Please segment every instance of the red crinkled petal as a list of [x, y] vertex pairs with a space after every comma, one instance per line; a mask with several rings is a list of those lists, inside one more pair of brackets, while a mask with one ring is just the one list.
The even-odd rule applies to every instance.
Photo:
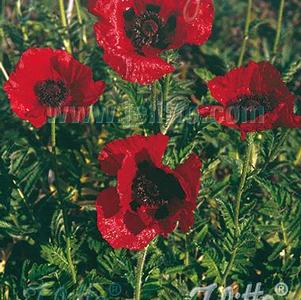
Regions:
[[39, 128], [43, 126], [47, 121], [47, 114], [45, 108], [39, 105], [29, 111], [23, 111], [19, 104], [18, 106], [11, 105], [11, 109], [16, 113], [16, 115], [20, 117], [21, 119], [26, 120], [32, 124], [35, 128]]
[[104, 82], [100, 81], [95, 82], [93, 79], [93, 74], [91, 69], [87, 66], [82, 64], [76, 60], [68, 53], [64, 51], [60, 50], [55, 50], [55, 55], [52, 59], [53, 67], [61, 76], [69, 87], [71, 96], [71, 103], [64, 103], [64, 106], [68, 105], [75, 106], [86, 106], [94, 104], [98, 99], [100, 95], [104, 92], [105, 88]]
[[122, 168], [119, 169], [117, 177], [117, 189], [120, 199], [121, 207], [124, 209], [122, 210], [126, 210], [130, 209], [130, 203], [132, 200], [132, 184], [137, 172], [137, 167], [135, 159], [129, 152], [124, 159], [122, 163]]
[[34, 87], [38, 81], [42, 81], [51, 77], [59, 78], [51, 66], [50, 59], [53, 55], [53, 51], [50, 49], [40, 49], [32, 48], [23, 53], [18, 63], [15, 68], [14, 72], [10, 75], [8, 81], [4, 85], [4, 89], [8, 95], [9, 99], [11, 103], [15, 108], [20, 105], [22, 111], [28, 111], [35, 108], [38, 104], [38, 100], [34, 92]]
[[301, 116], [299, 115], [294, 115], [288, 120], [282, 120], [282, 121], [284, 125], [282, 126], [286, 127], [291, 128], [301, 128]]
[[255, 132], [273, 129], [281, 126], [294, 128], [295, 127], [300, 127], [300, 120], [297, 116], [287, 112], [287, 108], [284, 103], [280, 103], [273, 111], [260, 116], [253, 120], [245, 123], [237, 124], [231, 115], [228, 110], [220, 106], [206, 106], [198, 108], [200, 115], [204, 117], [209, 116], [213, 117], [216, 121], [222, 125], [235, 129], [240, 130], [242, 139], [245, 140], [246, 133], [251, 132]]
[[177, 167], [174, 171], [174, 173], [180, 182], [182, 187], [185, 192], [186, 197], [183, 204], [180, 212], [178, 218], [180, 229], [185, 232], [193, 225], [194, 221], [194, 210], [196, 207], [196, 201], [200, 186], [201, 170], [202, 164], [199, 158], [196, 154], [192, 154], [185, 162]]
[[172, 14], [178, 15], [178, 6], [177, 1], [171, 0], [134, 0], [134, 7], [136, 14], [141, 14], [145, 12], [147, 4], [148, 5], [160, 6], [160, 10], [159, 14], [165, 23]]
[[237, 129], [239, 128], [231, 114], [230, 111], [222, 106], [214, 105], [210, 105], [212, 106], [200, 106], [198, 109], [199, 114], [203, 117], [207, 117], [209, 116], [213, 118], [219, 123], [222, 125]]
[[186, 232], [193, 226], [194, 222], [194, 212], [195, 211], [186, 209], [187, 210], [182, 210], [179, 217], [179, 227], [182, 232]]
[[175, 71], [174, 67], [166, 62], [162, 59], [158, 57], [147, 57], [136, 54], [134, 50], [130, 52], [124, 51], [127, 49], [116, 49], [104, 48], [105, 52], [103, 58], [106, 63], [111, 66], [113, 70], [120, 74], [123, 79], [132, 82], [136, 82], [142, 84], [150, 84], [166, 75]]
[[[252, 61], [247, 66], [234, 69], [224, 76], [219, 76], [208, 82], [208, 85], [212, 96], [221, 103], [224, 107], [216, 106], [203, 106], [198, 109], [201, 116], [210, 116], [216, 119], [220, 124], [240, 130], [243, 139], [248, 132], [267, 130], [278, 127], [300, 127], [300, 120], [299, 116], [294, 115], [294, 97], [281, 79], [281, 75], [273, 65], [268, 62], [264, 62], [256, 63]], [[249, 95], [265, 95], [271, 99], [271, 101], [276, 101], [276, 107], [273, 111], [258, 117], [254, 120], [240, 124], [236, 124], [235, 120], [227, 108], [231, 104], [235, 103], [236, 100], [243, 96]]]
[[234, 101], [239, 97], [243, 95], [246, 96], [252, 93], [250, 85], [251, 80], [253, 76], [254, 72], [257, 68], [257, 65], [250, 63], [248, 67], [243, 67], [235, 68], [229, 72], [224, 76], [218, 76], [208, 82], [208, 86], [211, 94], [213, 98], [214, 98], [223, 105], [226, 106], [230, 103]]
[[115, 188], [108, 188], [99, 194], [96, 204], [97, 214], [97, 222], [98, 228], [101, 233], [103, 238], [114, 248], [126, 248], [132, 250], [142, 250], [152, 241], [157, 234], [156, 230], [153, 228], [145, 228], [142, 222], [137, 215], [127, 212], [119, 211], [119, 203], [120, 203], [118, 194]]
[[134, 5], [134, 0], [88, 0], [88, 8], [89, 12], [100, 18], [110, 20], [108, 19], [113, 19], [112, 16], [114, 16], [118, 10], [122, 12], [128, 8], [133, 7]]
[[124, 30], [125, 24], [123, 14], [128, 5], [128, 4], [113, 1], [109, 4], [112, 6], [110, 16], [114, 16], [107, 20], [101, 19], [94, 27], [98, 43], [100, 47], [104, 48], [104, 53], [103, 60], [109, 65], [126, 80], [132, 82], [137, 82], [141, 84], [149, 84], [159, 79], [166, 74], [173, 72], [174, 68], [169, 64], [160, 58], [158, 57], [148, 57], [137, 54], [129, 38], [127, 38]]
[[276, 122], [275, 121], [275, 126], [278, 127], [297, 128], [301, 128], [301, 116], [299, 115], [295, 115], [294, 112], [293, 107], [289, 106], [291, 105], [286, 105], [280, 110], [278, 114], [279, 116]]
[[[133, 136], [126, 139], [114, 141], [107, 145], [100, 154], [99, 158], [102, 170], [113, 175], [117, 175], [117, 189], [110, 189], [111, 195], [104, 196], [118, 198], [118, 212], [114, 217], [109, 220], [103, 220], [100, 215], [98, 225], [104, 237], [114, 248], [125, 248], [137, 250], [143, 248], [158, 234], [166, 236], [175, 229], [177, 222], [180, 222], [181, 230], [187, 230], [193, 223], [193, 211], [196, 206], [196, 200], [199, 187], [201, 162], [197, 156], [193, 154], [191, 157], [175, 170], [172, 170], [162, 164], [162, 160], [168, 141], [168, 137], [161, 134], [149, 137], [137, 136]], [[172, 174], [177, 178], [185, 193], [185, 197], [184, 201], [178, 201], [169, 207], [170, 214], [167, 218], [160, 220], [155, 219], [152, 215], [157, 210], [150, 208], [141, 206], [137, 212], [133, 212], [130, 206], [132, 199], [132, 184], [137, 172], [137, 164], [142, 160], [148, 159], [158, 167], [167, 173]], [[148, 236], [142, 245], [141, 243], [140, 236], [145, 234]], [[120, 230], [129, 237], [122, 239], [119, 235]], [[108, 230], [109, 225], [112, 227], [109, 235]], [[115, 232], [116, 238], [111, 238]]]
[[49, 48], [31, 48], [24, 52], [15, 68], [14, 72], [10, 75], [9, 79], [4, 85], [4, 89], [7, 94], [10, 101], [12, 110], [21, 118], [30, 122], [34, 126], [38, 128], [45, 124], [47, 120], [45, 108], [41, 106], [34, 92], [34, 88], [37, 82], [52, 78], [53, 80], [60, 78], [56, 71], [52, 68], [51, 59], [55, 52]]
[[[109, 65], [126, 80], [132, 82], [137, 82], [141, 84], [149, 84], [161, 78], [165, 75], [174, 72], [174, 68], [165, 61], [158, 57], [161, 51], [160, 49], [154, 49], [150, 47], [144, 47], [143, 51], [144, 55], [138, 54], [131, 41], [126, 35], [125, 28], [124, 12], [132, 7], [138, 15], [144, 13], [147, 5], [155, 5], [160, 7], [160, 15], [165, 23], [171, 15], [175, 15], [177, 19], [176, 31], [172, 37], [172, 41], [168, 48], [175, 48], [179, 47], [185, 43], [200, 44], [204, 43], [208, 38], [211, 32], [214, 12], [212, 0], [191, 0], [187, 1], [181, 0], [179, 2], [170, 0], [126, 0], [122, 1], [118, 0], [93, 0], [88, 3], [89, 11], [99, 17], [100, 21], [94, 26], [98, 45], [104, 49], [104, 54], [103, 59]], [[191, 16], [191, 10], [196, 11]]]
[[150, 156], [153, 162], [158, 165], [160, 164], [167, 146], [170, 137], [160, 134], [152, 136], [146, 137], [139, 135], [135, 135], [125, 139], [116, 140], [108, 144], [100, 153], [98, 158], [100, 162], [100, 168], [109, 175], [116, 175], [118, 171], [122, 166], [122, 162], [126, 154], [129, 153], [133, 156], [141, 151], [145, 149]]
[[[182, 201], [176, 201], [174, 198], [174, 202], [168, 205], [169, 216], [164, 219], [158, 220], [152, 217], [151, 209], [145, 208], [145, 212], [141, 211], [138, 211], [141, 219], [143, 220], [144, 224], [151, 224], [156, 227], [158, 232], [165, 237], [175, 229], [177, 222], [180, 222], [180, 227], [183, 231], [190, 227], [193, 223], [193, 212], [196, 207], [197, 194], [199, 190], [200, 184], [200, 178], [201, 174], [200, 169], [202, 164], [200, 160], [196, 154], [192, 154], [183, 164], [179, 166], [174, 170], [172, 170], [165, 166], [161, 166], [161, 169], [167, 173], [171, 174], [175, 176], [179, 182], [185, 194], [185, 199]], [[182, 225], [186, 223], [186, 226]]]
[[292, 100], [288, 98], [291, 94], [281, 79], [281, 75], [275, 67], [268, 62], [263, 62], [257, 63], [250, 61], [247, 67], [241, 67], [233, 69], [224, 76], [218, 76], [207, 83], [212, 96], [215, 99], [225, 106], [242, 96], [252, 95], [256, 94], [263, 95], [271, 95], [279, 101], [288, 102], [287, 100], [290, 100], [290, 105], [294, 105]]
[[[47, 122], [47, 117], [56, 116], [63, 111], [66, 115], [66, 122], [79, 122], [84, 119], [88, 111], [88, 106], [96, 102], [105, 89], [105, 84], [101, 81], [94, 82], [91, 69], [75, 60], [71, 55], [62, 50], [55, 50], [48, 48], [33, 48], [28, 50], [21, 56], [20, 60], [11, 76], [4, 86], [4, 89], [7, 93], [11, 103], [12, 110], [21, 118], [29, 121], [36, 127], [40, 127]], [[63, 80], [67, 86], [70, 92], [60, 109], [42, 106], [39, 101], [34, 91], [36, 84], [41, 81], [50, 80]]]
[[[252, 89], [254, 93], [263, 94], [270, 94], [281, 105], [282, 109], [278, 109], [277, 118], [273, 127], [283, 127], [296, 128], [300, 127], [300, 120], [298, 116], [294, 115], [294, 97], [285, 84], [281, 78], [281, 74], [273, 65], [268, 62], [261, 62], [257, 64], [258, 68], [254, 74], [250, 84]], [[255, 64], [253, 61], [249, 64]]]
[[117, 193], [115, 188], [111, 187], [102, 191], [98, 196], [96, 206], [97, 204], [97, 213], [99, 209], [101, 209], [102, 217], [107, 219], [112, 217], [119, 213], [120, 208], [120, 204], [119, 197]]
[[290, 93], [288, 89], [282, 80], [280, 72], [270, 63], [265, 61], [257, 63], [250, 61], [247, 68], [254, 69], [250, 82], [250, 88], [254, 94], [268, 94], [266, 95], [272, 94], [279, 98], [283, 97], [287, 97]]
[[279, 118], [279, 114], [285, 105], [282, 102], [278, 107], [271, 112], [267, 113], [258, 117], [254, 120], [249, 122], [243, 123], [239, 125], [239, 130], [240, 130], [242, 134], [242, 138], [244, 139], [246, 133], [251, 132], [256, 132], [260, 131], [269, 130], [277, 127], [276, 122]]
[[200, 45], [207, 41], [211, 34], [214, 16], [214, 8], [212, 0], [177, 0], [178, 6], [177, 28], [175, 35], [175, 45], [181, 46], [186, 43]]
[[201, 171], [202, 164], [199, 158], [196, 154], [191, 154], [189, 158], [183, 163], [177, 167], [174, 171], [174, 173], [178, 179], [179, 179], [187, 197], [186, 201], [195, 203], [198, 193], [200, 185]]
[[[30, 122], [34, 127], [39, 128], [45, 124], [47, 120], [45, 108], [38, 103], [35, 96], [31, 91], [23, 94], [21, 91], [21, 86], [15, 81], [15, 74], [13, 73], [10, 77], [8, 81], [4, 85], [4, 90], [7, 94], [10, 101], [10, 105], [12, 110], [18, 117], [22, 119]], [[28, 96], [25, 98], [26, 94]]]
[[166, 238], [168, 235], [174, 231], [177, 225], [178, 217], [179, 213], [175, 214], [177, 215], [170, 216], [164, 219], [157, 222], [155, 227], [159, 233], [161, 235]]

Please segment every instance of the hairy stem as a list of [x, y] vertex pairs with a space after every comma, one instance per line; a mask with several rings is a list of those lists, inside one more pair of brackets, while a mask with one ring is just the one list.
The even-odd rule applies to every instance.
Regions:
[[71, 237], [69, 225], [67, 217], [67, 213], [64, 205], [63, 204], [62, 208], [64, 223], [65, 230], [66, 234], [66, 253], [67, 259], [71, 274], [73, 283], [76, 284], [77, 282], [76, 273], [72, 258], [71, 238]]
[[[64, 225], [65, 231], [66, 249], [66, 253], [69, 269], [71, 273], [72, 279], [75, 285], [77, 281], [75, 268], [73, 264], [71, 252], [71, 237], [68, 219], [67, 214], [60, 190], [60, 188], [59, 183], [56, 184], [59, 200], [59, 202], [62, 210]], [[57, 163], [56, 142], [56, 120], [54, 117], [51, 124], [51, 141], [52, 151], [54, 158], [54, 172], [57, 179], [58, 177]]]
[[185, 266], [189, 266], [190, 262], [189, 247], [189, 235], [188, 232], [185, 236], [185, 258], [184, 262]]
[[241, 177], [238, 192], [237, 190], [235, 209], [235, 221], [236, 233], [238, 237], [240, 233], [239, 219], [241, 203], [242, 194], [243, 194], [247, 179], [248, 173], [249, 173], [250, 165], [252, 154], [252, 149], [255, 135], [254, 133], [250, 133], [247, 138], [247, 147], [245, 159], [244, 161], [242, 173]]
[[[68, 30], [67, 21], [65, 10], [64, 0], [58, 0], [59, 4], [60, 15], [61, 19], [62, 26], [66, 29], [67, 34], [68, 34]], [[67, 51], [67, 52], [72, 53], [71, 44], [69, 38], [65, 38], [63, 42], [64, 42], [64, 45]]]
[[153, 117], [154, 125], [154, 133], [156, 134], [160, 132], [160, 127], [159, 110], [159, 102], [157, 86], [157, 82], [155, 82], [152, 84], [151, 91], [151, 95], [152, 107], [154, 115]]
[[285, 0], [280, 0], [280, 6], [278, 16], [277, 26], [276, 35], [273, 48], [273, 53], [275, 57], [276, 55], [278, 48], [280, 40], [281, 34], [282, 25], [284, 9], [285, 4]]
[[161, 116], [164, 121], [166, 111], [165, 110], [165, 106], [167, 102], [168, 98], [169, 91], [170, 89], [171, 75], [169, 74], [165, 77], [164, 81], [163, 90], [163, 99], [161, 115]]
[[161, 129], [164, 134], [166, 134], [166, 130], [163, 130], [166, 120], [166, 108], [169, 92], [170, 91], [171, 75], [169, 74], [167, 75], [166, 75], [163, 82], [162, 91], [162, 99], [160, 107], [161, 111], [160, 112], [160, 117]]
[[238, 248], [237, 249], [237, 244], [235, 244], [233, 248], [232, 254], [229, 262], [226, 268], [223, 278], [222, 282], [222, 286], [225, 287], [227, 282], [227, 279], [229, 275], [231, 270], [232, 270], [236, 256]]
[[248, 142], [246, 156], [245, 158], [241, 176], [240, 179], [239, 187], [236, 195], [235, 214], [235, 220], [236, 234], [239, 235], [240, 228], [239, 223], [239, 217], [241, 202], [241, 198], [247, 181], [247, 177], [249, 172], [251, 159], [252, 157], [252, 150], [254, 139], [254, 135], [252, 132], [250, 135], [249, 133], [247, 144]]
[[148, 247], [148, 246], [138, 254], [138, 259], [136, 271], [136, 282], [135, 287], [134, 300], [140, 300], [141, 298], [141, 290], [142, 282], [143, 270], [147, 253]]
[[51, 124], [51, 144], [53, 153], [56, 157], [56, 120], [57, 119], [53, 118]]
[[79, 0], [75, 0], [76, 14], [77, 12], [78, 23], [80, 24], [81, 28], [81, 41], [85, 44], [87, 44], [87, 36], [85, 27], [83, 26], [83, 22], [80, 6]]
[[240, 226], [239, 221], [241, 202], [242, 196], [245, 189], [245, 185], [246, 185], [251, 162], [252, 155], [252, 151], [254, 140], [255, 135], [254, 133], [250, 133], [247, 137], [247, 146], [246, 153], [243, 165], [242, 173], [241, 175], [239, 187], [236, 195], [235, 212], [234, 216], [235, 220], [234, 219], [235, 231], [235, 238], [236, 240], [234, 244], [232, 254], [231, 252], [231, 257], [225, 271], [222, 283], [224, 287], [227, 283], [227, 279], [233, 267], [237, 253], [238, 249], [238, 243], [240, 236]]
[[283, 221], [281, 221], [281, 228], [283, 240], [285, 244], [284, 254], [283, 261], [285, 265], [287, 261], [287, 259], [289, 255], [290, 250], [289, 245], [288, 237], [285, 225]]
[[243, 62], [244, 57], [246, 50], [247, 43], [249, 38], [249, 29], [250, 27], [252, 10], [253, 0], [248, 0], [248, 3], [246, 20], [244, 32], [244, 37], [241, 50], [239, 59], [238, 64], [238, 66], [241, 66]]
[[[83, 50], [84, 44], [85, 46], [88, 42], [86, 30], [85, 24], [84, 26], [83, 21], [81, 9], [79, 0], [75, 0], [75, 5], [77, 17], [80, 29], [79, 34], [80, 32], [79, 45], [79, 52], [78, 57], [79, 55], [79, 60], [82, 61], [83, 59], [83, 54], [84, 54]], [[93, 115], [93, 112], [92, 113]]]

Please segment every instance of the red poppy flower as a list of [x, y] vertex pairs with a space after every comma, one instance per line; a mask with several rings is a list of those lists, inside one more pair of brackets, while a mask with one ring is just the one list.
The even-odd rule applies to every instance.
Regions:
[[202, 117], [210, 116], [214, 118], [221, 124], [241, 131], [242, 138], [245, 138], [246, 133], [258, 131], [268, 130], [279, 127], [287, 127], [292, 128], [301, 127], [301, 116], [294, 115], [294, 97], [290, 92], [282, 80], [281, 75], [274, 66], [267, 62], [256, 63], [251, 61], [247, 67], [243, 67], [235, 68], [224, 76], [219, 76], [209, 81], [208, 85], [211, 95], [222, 105], [202, 106], [197, 109]]
[[182, 231], [187, 231], [193, 223], [193, 211], [196, 207], [196, 200], [199, 188], [201, 163], [197, 155], [193, 154], [182, 164], [173, 170], [161, 163], [167, 146], [169, 137], [160, 134], [155, 136], [145, 137], [136, 135], [126, 139], [113, 141], [102, 150], [99, 156], [100, 168], [109, 175], [117, 176], [117, 186], [106, 189], [99, 194], [97, 201], [97, 221], [99, 230], [104, 238], [115, 248], [125, 248], [133, 250], [140, 250], [147, 246], [154, 237], [159, 234], [165, 236], [174, 230], [178, 221]]
[[159, 55], [165, 50], [178, 48], [186, 43], [200, 45], [204, 43], [210, 36], [212, 27], [214, 11], [212, 0], [121, 0], [89, 0], [88, 5], [89, 11], [98, 17], [99, 19], [95, 26], [95, 30], [98, 43], [100, 47], [104, 48], [104, 60], [117, 72], [126, 80], [143, 84], [149, 84], [165, 75], [174, 71], [173, 67], [165, 61], [161, 59]]
[[101, 81], [93, 81], [93, 75], [91, 69], [75, 60], [71, 55], [64, 51], [47, 48], [32, 48], [23, 53], [17, 65], [15, 70], [10, 76], [9, 80], [4, 84], [4, 88], [9, 98], [12, 110], [21, 118], [30, 122], [34, 126], [39, 128], [47, 122], [47, 117], [52, 117], [62, 113], [65, 115], [67, 122], [79, 122], [84, 119], [87, 114], [89, 106], [95, 103], [104, 91], [106, 85]]

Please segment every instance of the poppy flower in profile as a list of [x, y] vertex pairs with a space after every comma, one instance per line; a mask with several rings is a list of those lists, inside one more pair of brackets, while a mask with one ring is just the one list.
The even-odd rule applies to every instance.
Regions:
[[301, 116], [294, 115], [294, 97], [290, 92], [282, 80], [281, 75], [271, 63], [265, 62], [256, 63], [252, 61], [245, 67], [235, 68], [224, 76], [219, 76], [209, 81], [208, 86], [211, 94], [221, 105], [201, 106], [197, 109], [202, 117], [210, 116], [216, 119], [220, 124], [236, 129], [240, 130], [243, 140], [248, 132], [252, 132], [268, 130], [279, 127], [297, 128], [301, 127]]
[[102, 0], [89, 0], [88, 5], [89, 11], [100, 19], [94, 27], [99, 46], [104, 49], [104, 53], [103, 60], [109, 65], [126, 80], [132, 82], [137, 82], [143, 84], [149, 84], [165, 75], [174, 71], [174, 67], [160, 58], [160, 54], [166, 50], [179, 48], [185, 44], [191, 44], [200, 45], [207, 41], [211, 33], [214, 13], [213, 0], [207, 0]]
[[32, 48], [23, 53], [14, 71], [4, 85], [4, 89], [8, 96], [11, 105], [11, 109], [22, 119], [29, 121], [34, 127], [38, 128], [42, 126], [47, 122], [47, 118], [56, 116], [60, 114], [64, 114], [67, 122], [79, 122], [83, 120], [88, 112], [88, 108], [97, 101], [100, 95], [104, 92], [105, 86], [104, 82], [100, 81], [94, 81], [92, 72], [90, 68], [80, 63], [69, 54], [62, 50], [56, 50], [49, 48]]
[[161, 162], [169, 140], [167, 136], [160, 134], [155, 136], [145, 137], [136, 135], [126, 139], [116, 140], [110, 143], [99, 154], [100, 168], [109, 175], [117, 176], [117, 186], [106, 189], [99, 194], [97, 201], [97, 220], [98, 228], [102, 235], [113, 248], [125, 248], [133, 250], [139, 250], [144, 248], [158, 235], [166, 236], [173, 231], [178, 223], [181, 230], [185, 232], [191, 227], [194, 221], [193, 212], [196, 207], [196, 201], [200, 183], [200, 173], [201, 163], [197, 155], [193, 154], [182, 164], [175, 169], [171, 169]]

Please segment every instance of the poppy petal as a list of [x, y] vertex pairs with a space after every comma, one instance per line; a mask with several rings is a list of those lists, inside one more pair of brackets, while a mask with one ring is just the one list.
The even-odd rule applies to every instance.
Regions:
[[[184, 43], [191, 44], [200, 45], [207, 41], [211, 34], [214, 15], [214, 8], [212, 0], [179, 0], [178, 3], [178, 12], [183, 12], [177, 19], [177, 30], [174, 37], [182, 39], [182, 46]], [[181, 41], [178, 40], [178, 44], [180, 45]]]
[[144, 149], [146, 149], [155, 163], [160, 164], [168, 143], [169, 137], [161, 134], [160, 134], [146, 138], [139, 135], [135, 135], [126, 139], [116, 140], [108, 144], [100, 153], [98, 158], [100, 162], [100, 168], [109, 175], [116, 175], [118, 171], [121, 167], [123, 159], [128, 152], [134, 155], [138, 153]]
[[[90, 12], [98, 17], [99, 19], [94, 28], [99, 46], [104, 49], [103, 59], [109, 65], [126, 80], [132, 82], [137, 82], [141, 84], [149, 84], [176, 70], [169, 63], [160, 58], [159, 54], [166, 50], [180, 47], [185, 43], [190, 43], [199, 45], [207, 40], [211, 32], [214, 12], [212, 0], [202, 0], [197, 6], [195, 16], [188, 23], [183, 12], [185, 9], [190, 12], [191, 7], [186, 5], [187, 1], [183, 0], [178, 1], [165, 0], [90, 0], [88, 3], [88, 8]], [[135, 24], [132, 20], [142, 19], [150, 12], [154, 15], [159, 29], [155, 33], [159, 37], [154, 41], [140, 41], [138, 28], [138, 38], [133, 32], [137, 29]], [[189, 0], [193, 8], [196, 0]], [[143, 36], [143, 30], [139, 33]]]
[[[119, 213], [112, 215], [109, 208], [110, 206], [109, 204], [103, 205], [105, 201], [110, 203], [116, 206], [116, 203], [119, 203], [119, 197], [117, 191], [113, 188], [109, 188], [111, 189], [104, 190], [98, 197], [96, 205], [97, 213], [97, 222], [98, 228], [102, 235], [104, 239], [108, 241], [110, 245], [114, 248], [126, 248], [132, 250], [141, 250], [145, 248], [154, 238], [158, 234], [154, 228], [143, 228], [143, 225], [139, 219], [128, 213]], [[107, 211], [106, 215], [104, 211]], [[107, 212], [109, 209], [109, 213]]]
[[66, 122], [78, 122], [84, 119], [88, 111], [88, 106], [95, 103], [103, 92], [105, 88], [105, 84], [101, 81], [94, 82], [91, 69], [75, 60], [72, 56], [65, 51], [48, 48], [30, 48], [23, 53], [14, 71], [10, 76], [8, 81], [3, 85], [10, 101], [12, 110], [21, 118], [30, 122], [36, 127], [40, 127], [46, 123], [48, 117], [54, 117], [64, 111], [66, 115]]
[[201, 174], [201, 170], [202, 164], [199, 158], [196, 154], [191, 154], [189, 158], [182, 164], [178, 166], [175, 170], [175, 174], [183, 178], [185, 183], [189, 185], [189, 189], [186, 188], [185, 191], [186, 195], [191, 199], [191, 201], [195, 202], [199, 189]]

